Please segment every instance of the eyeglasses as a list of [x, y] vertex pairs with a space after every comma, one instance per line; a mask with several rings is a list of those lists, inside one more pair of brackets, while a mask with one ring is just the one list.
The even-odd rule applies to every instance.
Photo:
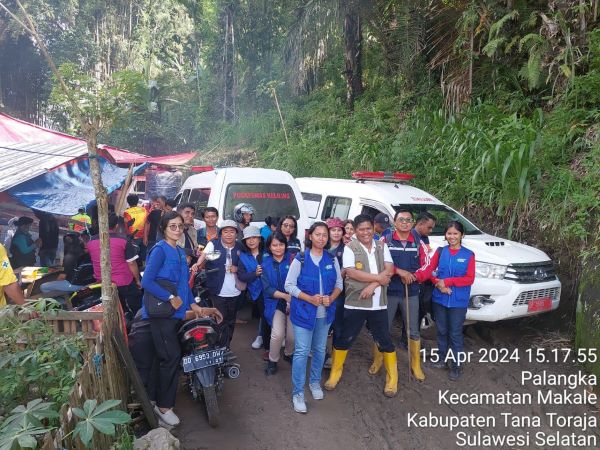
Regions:
[[283, 225], [282, 223], [282, 228], [290, 228], [294, 229], [296, 225], [288, 223], [284, 223]]
[[182, 230], [184, 229], [184, 225], [182, 224], [172, 224], [168, 225], [168, 228], [173, 231]]
[[413, 223], [413, 219], [411, 218], [397, 218], [396, 221], [402, 223]]

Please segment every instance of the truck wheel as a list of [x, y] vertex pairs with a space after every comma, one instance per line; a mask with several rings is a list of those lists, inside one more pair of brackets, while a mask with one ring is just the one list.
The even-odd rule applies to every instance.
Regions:
[[208, 387], [203, 387], [203, 393], [204, 401], [208, 417], [208, 421], [211, 427], [217, 427], [219, 424], [219, 409], [217, 400], [216, 389], [216, 385], [212, 385]]

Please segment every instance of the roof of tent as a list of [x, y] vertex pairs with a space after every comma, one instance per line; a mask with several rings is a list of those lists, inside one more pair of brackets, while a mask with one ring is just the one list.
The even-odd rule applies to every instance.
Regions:
[[[37, 144], [41, 143], [48, 144], [80, 144], [87, 145], [84, 140], [70, 135], [55, 131], [20, 120], [0, 112], [0, 145], [19, 143], [24, 143]], [[196, 152], [192, 152], [161, 156], [152, 157], [102, 144], [97, 147], [107, 153], [104, 155], [117, 164], [136, 164], [149, 163], [165, 165], [186, 165], [192, 158], [196, 156]]]
[[87, 147], [85, 143], [63, 141], [63, 143], [0, 143], [0, 192], [43, 174], [55, 168], [87, 154]]

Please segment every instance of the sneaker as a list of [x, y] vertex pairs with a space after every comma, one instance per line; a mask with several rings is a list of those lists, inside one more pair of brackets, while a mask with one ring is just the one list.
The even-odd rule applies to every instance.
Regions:
[[321, 400], [324, 398], [324, 394], [322, 389], [319, 383], [310, 383], [309, 386], [312, 396], [314, 400]]
[[278, 369], [277, 366], [277, 362], [270, 361], [269, 360], [265, 369], [265, 373], [267, 376], [276, 374]]
[[450, 370], [449, 374], [448, 372], [448, 379], [451, 381], [456, 381], [460, 378], [461, 374], [461, 371], [459, 367], [452, 367]]
[[293, 407], [295, 412], [302, 413], [307, 413], [307, 409], [303, 394], [295, 394], [292, 399], [293, 401]]
[[180, 421], [176, 414], [174, 413], [172, 409], [170, 409], [166, 412], [165, 413], [161, 412], [158, 406], [154, 406], [154, 411], [158, 418], [168, 425], [171, 426], [175, 426], [179, 425]]
[[293, 362], [293, 354], [291, 355], [285, 355], [285, 352], [282, 358], [290, 364], [294, 363]]
[[263, 340], [262, 336], [258, 335], [252, 343], [251, 346], [254, 349], [259, 349], [261, 348], [263, 344]]

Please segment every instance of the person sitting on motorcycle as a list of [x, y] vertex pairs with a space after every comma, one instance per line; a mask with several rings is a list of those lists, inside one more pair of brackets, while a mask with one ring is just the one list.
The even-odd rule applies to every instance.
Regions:
[[[148, 321], [151, 338], [151, 345], [142, 345], [134, 358], [146, 378], [145, 385], [157, 387], [148, 391], [151, 400], [156, 402], [154, 411], [161, 420], [168, 425], [175, 426], [181, 422], [173, 410], [177, 391], [181, 349], [177, 334], [182, 320], [202, 316], [212, 316], [219, 324], [223, 319], [221, 313], [214, 308], [202, 308], [196, 304], [188, 282], [189, 272], [184, 252], [176, 245], [184, 230], [184, 221], [180, 214], [172, 210], [163, 215], [159, 227], [164, 239], [156, 244], [148, 256], [142, 282], [143, 289], [165, 302], [169, 301], [175, 310], [170, 318], [158, 318], [150, 317], [144, 303], [141, 310], [141, 318]], [[177, 295], [173, 295], [159, 284], [160, 280], [168, 281], [176, 285]], [[156, 357], [157, 373], [143, 370], [151, 366]], [[150, 344], [150, 338], [143, 342]]]
[[243, 238], [243, 230], [250, 225], [253, 220], [253, 217], [255, 213], [255, 208], [251, 204], [247, 203], [240, 203], [234, 207], [233, 213], [233, 217], [234, 221], [238, 224], [237, 233], [237, 238], [240, 242]]

